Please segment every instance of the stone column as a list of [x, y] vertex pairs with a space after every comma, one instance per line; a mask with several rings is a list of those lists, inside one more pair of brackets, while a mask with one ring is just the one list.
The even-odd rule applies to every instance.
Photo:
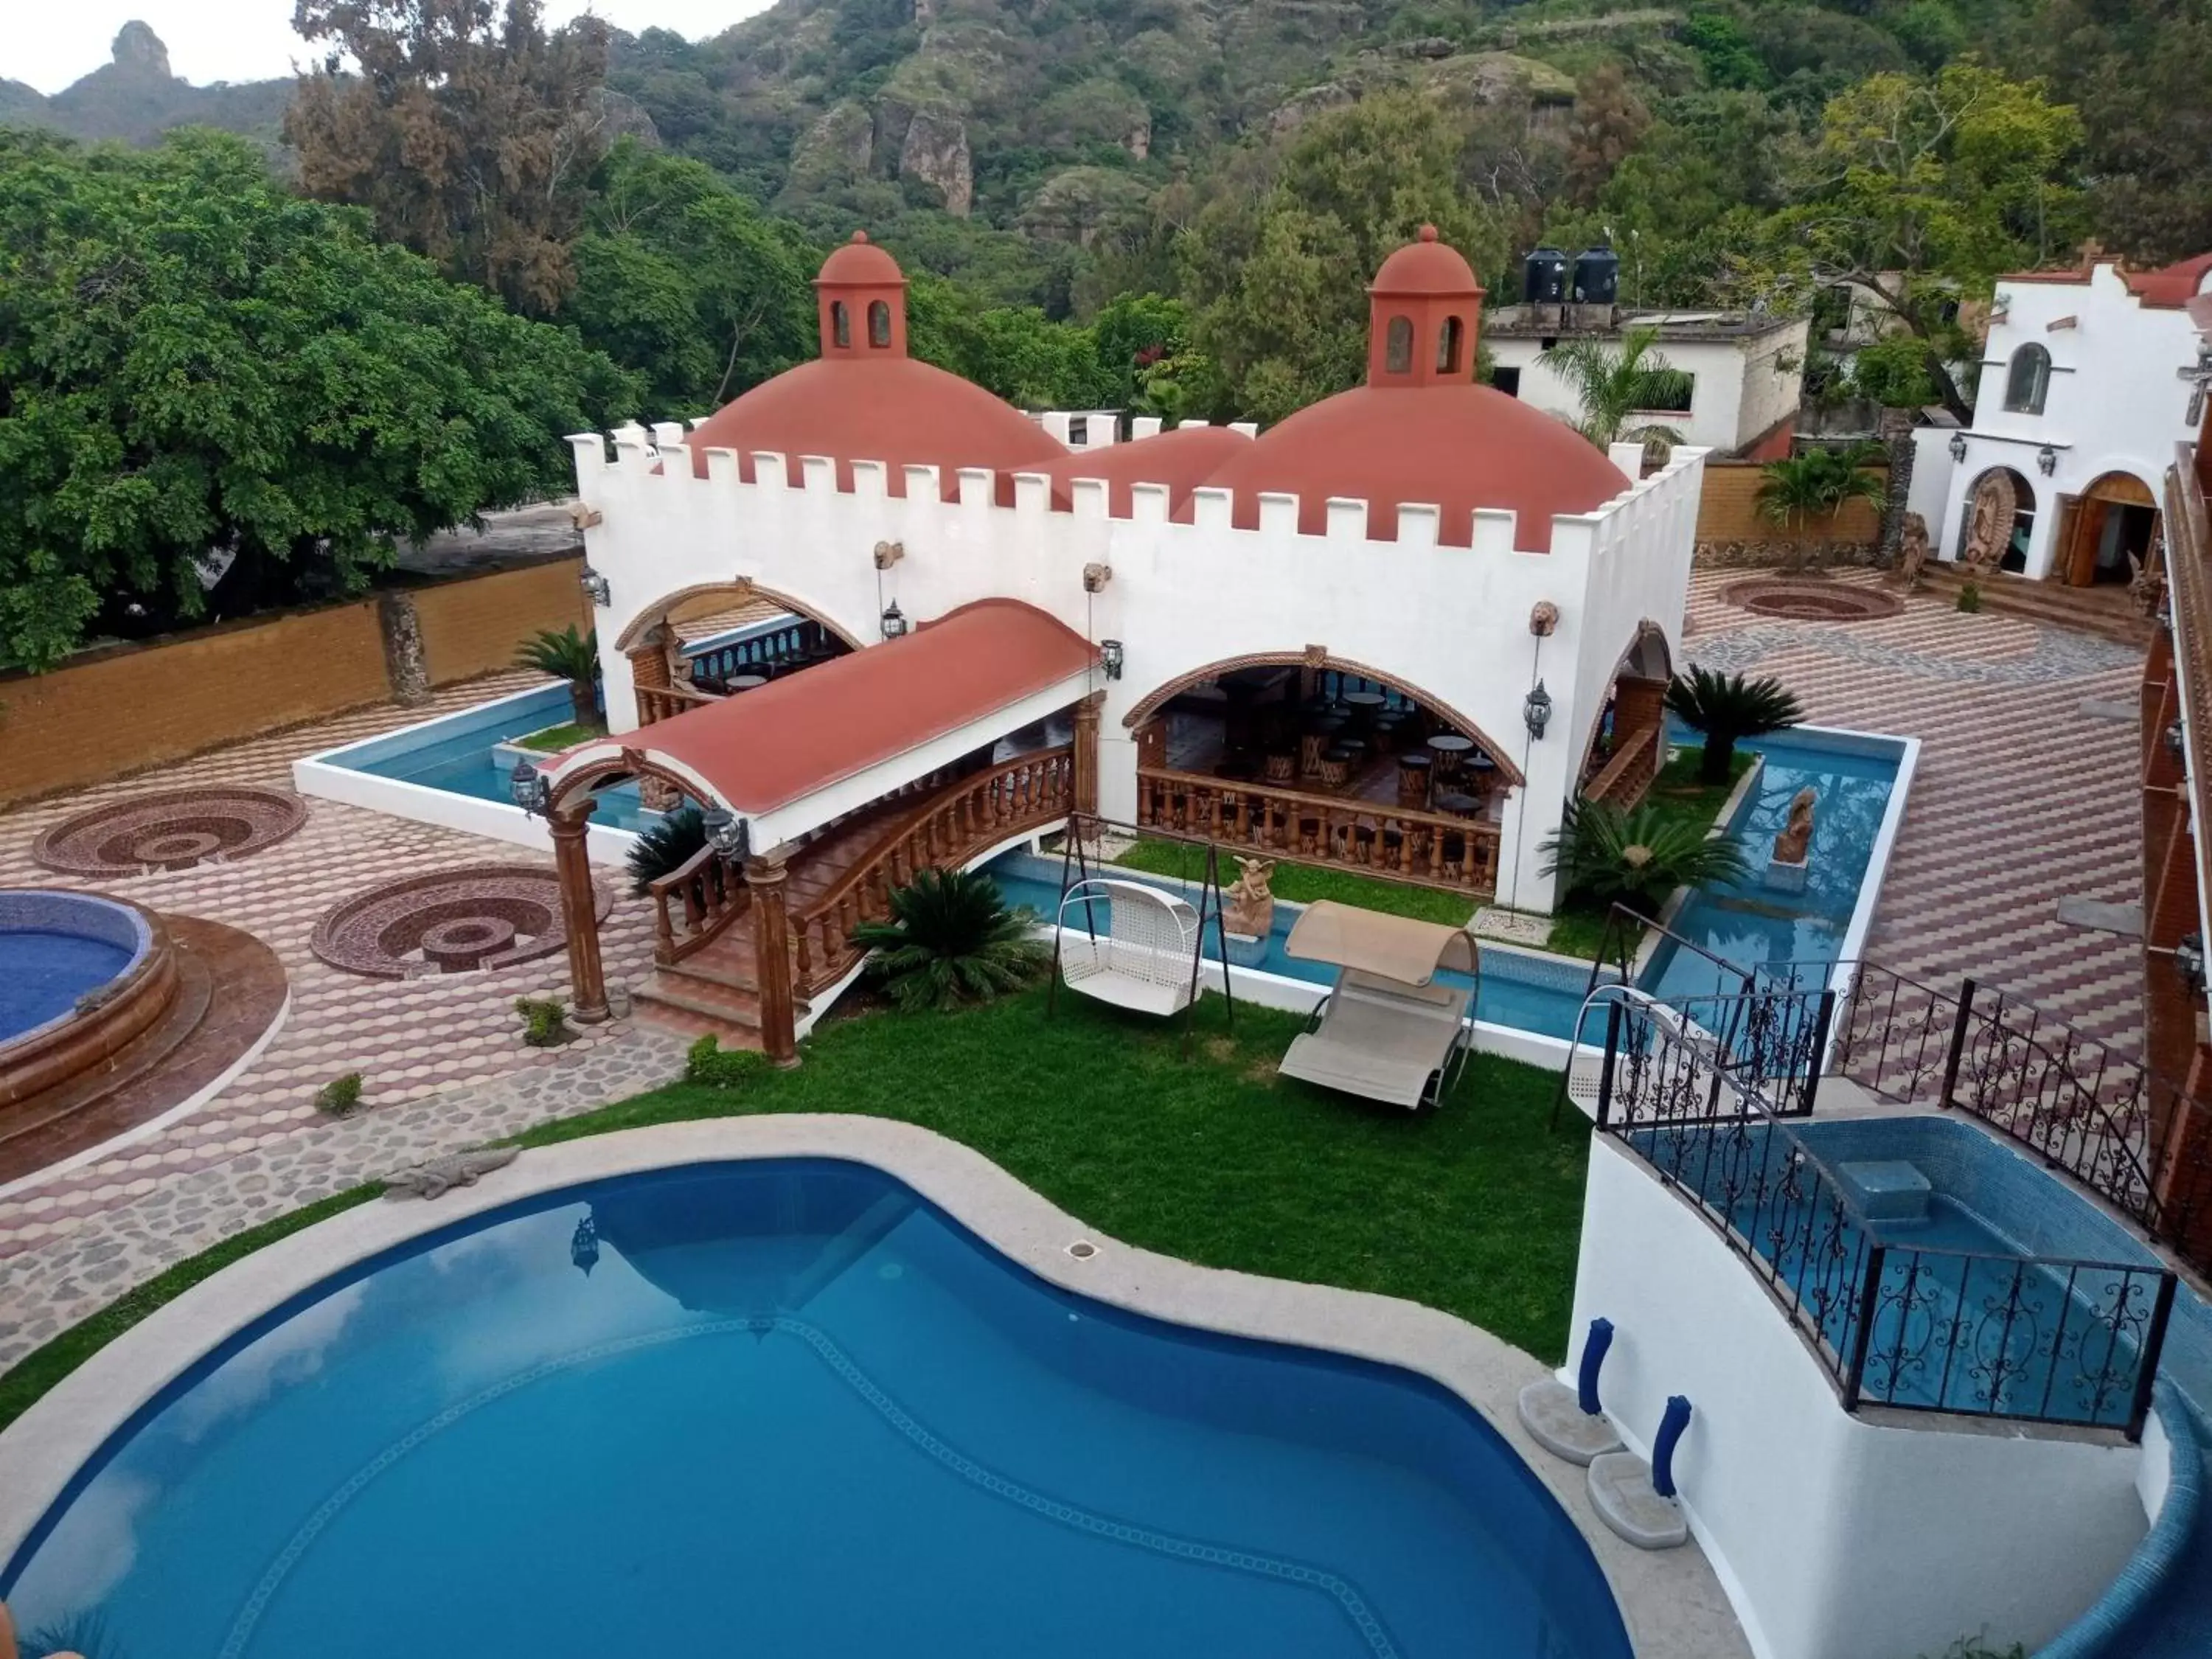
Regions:
[[750, 858], [744, 872], [751, 895], [757, 981], [761, 1006], [761, 1027], [763, 1048], [769, 1060], [781, 1067], [796, 1066], [794, 987], [792, 979], [787, 894], [787, 871], [781, 852]]
[[549, 816], [565, 926], [573, 999], [572, 1017], [581, 1024], [599, 1023], [610, 1018], [597, 927], [595, 890], [588, 860], [586, 834], [592, 807], [588, 800], [580, 806], [560, 810]]
[[[675, 684], [671, 657], [672, 632], [665, 623], [653, 626], [627, 653], [634, 690], [665, 690]], [[649, 810], [665, 812], [673, 809], [681, 800], [680, 792], [664, 780], [648, 775], [639, 777], [641, 804]], [[641, 725], [650, 723], [641, 719]]]
[[1086, 696], [1075, 705], [1073, 751], [1074, 813], [1094, 818], [1099, 812], [1099, 732], [1105, 694], [1102, 690]]

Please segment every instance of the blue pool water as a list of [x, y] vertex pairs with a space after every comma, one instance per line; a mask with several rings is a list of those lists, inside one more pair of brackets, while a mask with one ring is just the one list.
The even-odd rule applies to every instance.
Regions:
[[[349, 769], [500, 804], [511, 803], [510, 779], [514, 760], [497, 754], [495, 745], [570, 720], [574, 709], [565, 685], [552, 685], [538, 691], [483, 704], [415, 729], [355, 744], [323, 757], [326, 763]], [[659, 817], [643, 809], [635, 785], [624, 785], [601, 793], [593, 823], [636, 832]]]
[[118, 977], [131, 962], [132, 951], [123, 945], [70, 932], [33, 928], [0, 929], [0, 1042], [21, 1034], [70, 1012], [80, 997]]
[[1042, 1285], [887, 1176], [849, 1164], [788, 1162], [702, 1167], [594, 1185], [477, 1220], [313, 1292], [167, 1389], [81, 1482], [0, 1583], [27, 1629], [106, 1632], [100, 1651], [169, 1659], [490, 1659], [646, 1653], [1130, 1659], [1139, 1655], [1464, 1656], [1478, 1659], [1628, 1659], [1631, 1650], [1612, 1598], [1579, 1533], [1491, 1429], [1455, 1397], [1407, 1372], [1310, 1352], [1207, 1335], [1121, 1313]]

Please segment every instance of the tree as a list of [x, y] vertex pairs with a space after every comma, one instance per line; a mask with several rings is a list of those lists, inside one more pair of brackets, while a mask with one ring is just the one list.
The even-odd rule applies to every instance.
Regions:
[[1580, 205], [1591, 203], [1638, 144], [1650, 125], [1650, 112], [1630, 88], [1626, 74], [1618, 64], [1607, 64], [1583, 76], [1579, 83], [1568, 130], [1567, 180], [1571, 198]]
[[1626, 811], [1613, 803], [1579, 799], [1568, 805], [1558, 832], [1540, 844], [1544, 875], [1559, 877], [1568, 892], [1601, 902], [1653, 908], [1680, 886], [1717, 886], [1738, 879], [1747, 872], [1743, 855], [1726, 836], [1709, 837], [1704, 825], [1680, 819], [1669, 820], [1650, 805]]
[[526, 312], [550, 313], [574, 284], [571, 247], [582, 226], [589, 179], [605, 146], [605, 27], [588, 15], [556, 32], [544, 29], [539, 1], [452, 0], [296, 0], [294, 26], [307, 40], [329, 47], [321, 68], [303, 76], [284, 122], [284, 137], [298, 152], [301, 185], [313, 197], [368, 209], [380, 236], [427, 255], [454, 279], [478, 283]]
[[1705, 784], [1725, 784], [1731, 776], [1735, 743], [1795, 725], [1803, 717], [1796, 699], [1772, 678], [1751, 678], [1693, 667], [1689, 673], [1674, 678], [1664, 699], [1667, 709], [1688, 726], [1705, 734], [1699, 775]]
[[514, 660], [516, 667], [532, 670], [568, 683], [574, 725], [592, 728], [599, 724], [598, 686], [602, 672], [595, 629], [583, 635], [573, 623], [561, 630], [543, 629], [519, 646]]
[[1754, 499], [1761, 515], [1771, 522], [1794, 527], [1812, 518], [1832, 516], [1850, 501], [1863, 500], [1880, 508], [1887, 501], [1884, 476], [1866, 465], [1871, 453], [1879, 454], [1880, 446], [1854, 447], [1844, 449], [1815, 449], [1765, 464]]
[[1047, 947], [1029, 935], [1034, 915], [1007, 908], [991, 878], [981, 872], [926, 869], [890, 895], [890, 920], [863, 923], [853, 931], [852, 942], [875, 953], [870, 973], [896, 1006], [910, 1011], [956, 1006], [964, 1002], [988, 1000], [1034, 980], [1050, 957]]
[[1594, 339], [1574, 340], [1558, 346], [1546, 359], [1554, 372], [1575, 387], [1583, 412], [1575, 428], [1601, 451], [1620, 441], [1680, 443], [1682, 435], [1676, 429], [1662, 424], [1629, 424], [1635, 413], [1672, 406], [1678, 402], [1683, 377], [1656, 348], [1656, 329], [1627, 330], [1617, 349]]
[[568, 331], [515, 317], [479, 290], [447, 283], [425, 260], [371, 239], [364, 216], [293, 198], [246, 141], [203, 131], [175, 136], [155, 151], [86, 150], [45, 136], [0, 132], [0, 659], [48, 666], [92, 630], [141, 636], [200, 619], [359, 591], [398, 543], [559, 488], [566, 473], [562, 434], [599, 428], [630, 412], [634, 382]]
[[1976, 355], [1958, 321], [1960, 301], [1987, 296], [2000, 273], [2045, 264], [2056, 249], [2068, 246], [2082, 221], [2082, 203], [2070, 168], [2082, 129], [2074, 109], [2050, 102], [2044, 82], [2015, 81], [1971, 61], [1960, 61], [1928, 80], [1898, 73], [1878, 74], [1831, 100], [1796, 205], [1771, 222], [1775, 262], [1805, 283], [1852, 284], [1880, 314], [1922, 343], [1926, 372], [1942, 402], [1964, 422], [1972, 415], [1951, 366]]

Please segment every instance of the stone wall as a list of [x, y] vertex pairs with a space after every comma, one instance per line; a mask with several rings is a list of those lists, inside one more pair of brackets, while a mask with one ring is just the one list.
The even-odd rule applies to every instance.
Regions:
[[1878, 563], [1882, 514], [1866, 501], [1848, 502], [1842, 511], [1790, 527], [1774, 524], [1760, 514], [1755, 496], [1762, 478], [1762, 466], [1755, 462], [1707, 460], [1696, 532], [1696, 559], [1700, 565], [1823, 567]]
[[429, 682], [447, 684], [508, 665], [518, 642], [540, 629], [588, 622], [578, 580], [580, 559], [570, 557], [335, 605], [211, 627], [151, 642], [114, 646], [82, 653], [47, 674], [0, 674], [0, 805], [99, 782], [233, 741], [394, 697], [405, 685], [388, 667], [380, 599], [413, 606]]

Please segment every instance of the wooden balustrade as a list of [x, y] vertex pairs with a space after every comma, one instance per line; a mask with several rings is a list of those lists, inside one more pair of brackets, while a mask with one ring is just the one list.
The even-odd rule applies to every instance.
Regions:
[[690, 709], [724, 700], [714, 695], [680, 686], [658, 687], [641, 685], [634, 687], [640, 726], [647, 726], [685, 712]]
[[1487, 822], [1376, 801], [1312, 793], [1161, 769], [1139, 769], [1138, 823], [1207, 837], [1231, 846], [1246, 846], [1291, 861], [1363, 870], [1389, 878], [1486, 896], [1495, 891], [1499, 856], [1499, 830]]
[[1582, 792], [1586, 800], [1607, 800], [1625, 810], [1638, 805], [1656, 780], [1664, 760], [1664, 727], [1656, 725], [1642, 729], [1619, 742], [1613, 755]]
[[655, 908], [655, 961], [664, 966], [681, 960], [708, 945], [749, 908], [751, 897], [740, 868], [708, 845], [675, 871], [648, 884], [647, 890]]
[[1032, 752], [950, 783], [886, 832], [872, 851], [791, 919], [795, 986], [802, 996], [818, 992], [848, 972], [858, 957], [850, 936], [860, 924], [888, 918], [890, 894], [925, 868], [957, 866], [993, 845], [1064, 818], [1073, 810], [1075, 782], [1073, 749], [1065, 747]]

